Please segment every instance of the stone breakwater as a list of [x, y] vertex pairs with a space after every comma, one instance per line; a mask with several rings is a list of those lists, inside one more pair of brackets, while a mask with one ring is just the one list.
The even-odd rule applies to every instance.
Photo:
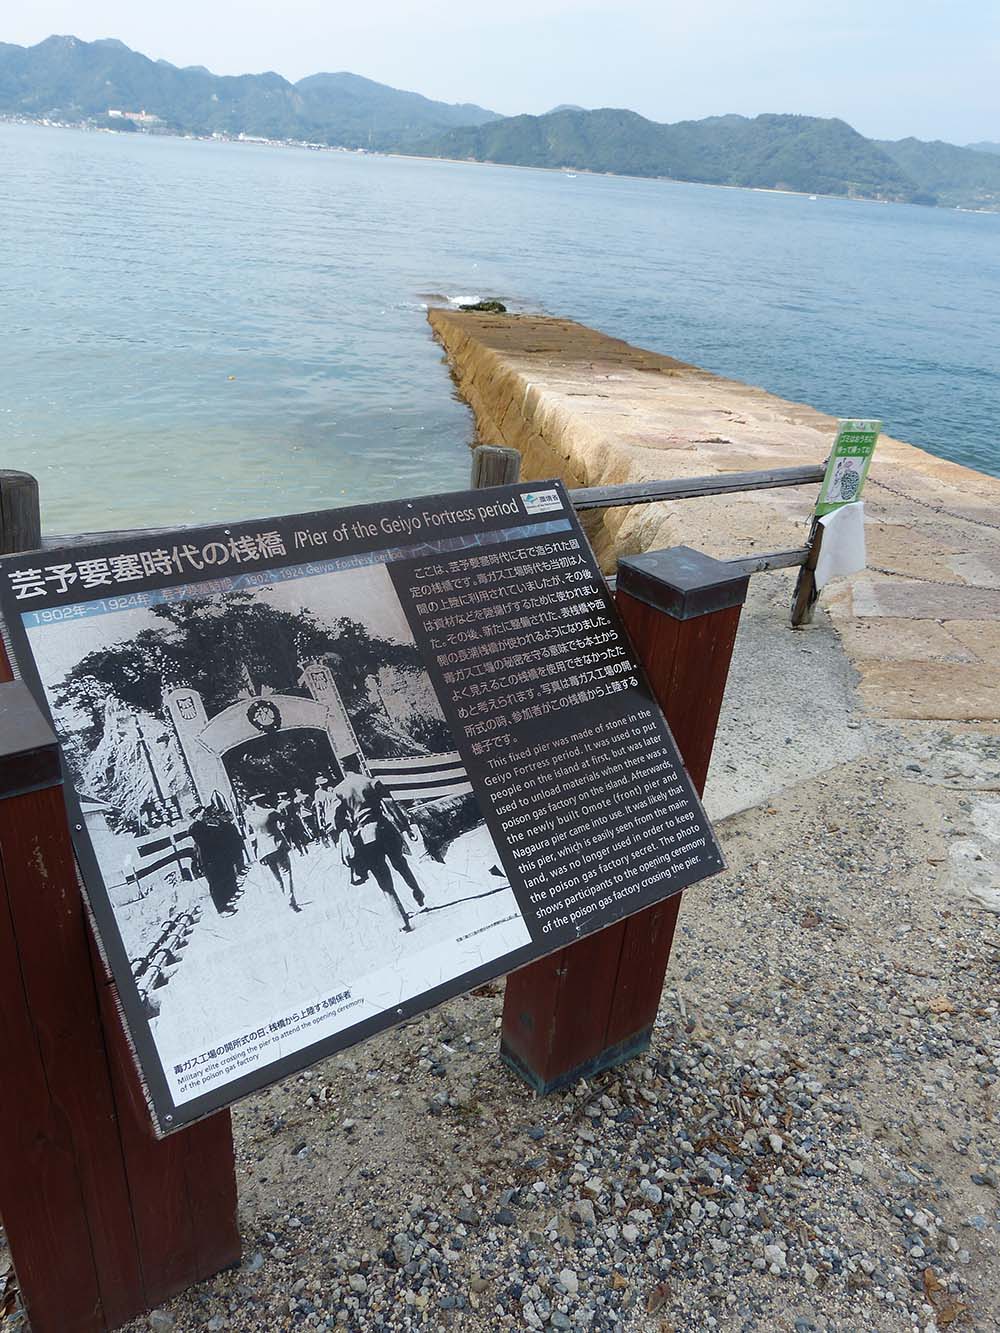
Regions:
[[[569, 320], [537, 316], [498, 316], [433, 309], [428, 318], [447, 354], [458, 389], [474, 411], [481, 442], [519, 449], [526, 479], [560, 477], [572, 487], [812, 464], [827, 457], [836, 421], [812, 408], [621, 341]], [[822, 598], [860, 677], [860, 692], [871, 712], [887, 717], [995, 724], [1000, 717], [1000, 482], [884, 435], [878, 447], [865, 494], [869, 570], [832, 586]], [[802, 545], [817, 488], [803, 487], [604, 511], [588, 526], [598, 557], [609, 570], [619, 554], [684, 543], [724, 557]], [[878, 415], [876, 402], [844, 404], [844, 414]]]

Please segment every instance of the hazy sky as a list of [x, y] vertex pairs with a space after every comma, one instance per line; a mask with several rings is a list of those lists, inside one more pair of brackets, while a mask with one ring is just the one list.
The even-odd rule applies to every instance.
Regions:
[[29, 45], [54, 32], [89, 39], [114, 35], [144, 53], [180, 64], [203, 64], [222, 74], [273, 69], [291, 79], [322, 70], [347, 70], [444, 100], [477, 102], [506, 114], [544, 111], [564, 101], [589, 106], [627, 106], [655, 120], [675, 120], [725, 112], [793, 112], [842, 117], [868, 136], [1000, 140], [1000, 4], [995, 0], [728, 0], [608, 0], [500, 0], [491, 4], [452, 0], [279, 0], [170, 0], [166, 5], [125, 0], [29, 0], [3, 9], [0, 39]]

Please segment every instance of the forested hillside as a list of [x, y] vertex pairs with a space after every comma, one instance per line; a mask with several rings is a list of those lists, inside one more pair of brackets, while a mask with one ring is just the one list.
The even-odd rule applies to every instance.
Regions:
[[113, 39], [86, 43], [72, 37], [51, 37], [31, 48], [0, 44], [0, 113], [68, 120], [105, 120], [110, 109], [146, 111], [160, 117], [166, 127], [182, 132], [202, 134], [215, 132], [307, 140], [352, 147], [391, 148], [412, 144], [452, 126], [475, 124], [497, 117], [479, 106], [440, 103], [347, 73], [317, 74], [293, 84], [274, 72], [220, 77], [201, 67], [179, 68], [162, 60], [154, 61]]
[[667, 177], [683, 180], [901, 200], [920, 198], [923, 187], [880, 148], [841, 121], [789, 115], [762, 115], [752, 119], [733, 115], [669, 124], [657, 124], [629, 111], [604, 109], [591, 111], [564, 110], [539, 117], [521, 116], [455, 130], [428, 140], [419, 151], [429, 154], [537, 166]]

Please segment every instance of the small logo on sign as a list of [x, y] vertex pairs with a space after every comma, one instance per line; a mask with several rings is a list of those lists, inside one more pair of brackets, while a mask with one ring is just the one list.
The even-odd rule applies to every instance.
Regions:
[[543, 491], [526, 493], [521, 496], [526, 513], [533, 514], [556, 510], [561, 510], [563, 506], [561, 498], [556, 490], [552, 489]]
[[273, 703], [257, 701], [251, 705], [247, 711], [247, 718], [251, 725], [261, 732], [268, 733], [281, 729], [281, 716], [277, 707]]

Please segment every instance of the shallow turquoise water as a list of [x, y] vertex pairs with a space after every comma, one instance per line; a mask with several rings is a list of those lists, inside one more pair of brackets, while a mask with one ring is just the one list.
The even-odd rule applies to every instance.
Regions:
[[841, 415], [881, 415], [892, 433], [956, 460], [1000, 475], [1000, 217], [613, 178], [269, 148], [0, 125], [0, 460], [40, 476], [45, 527], [62, 530], [232, 518], [460, 487], [467, 481], [472, 428], [425, 323], [426, 294], [499, 295], [523, 306], [575, 317], [622, 337]]

